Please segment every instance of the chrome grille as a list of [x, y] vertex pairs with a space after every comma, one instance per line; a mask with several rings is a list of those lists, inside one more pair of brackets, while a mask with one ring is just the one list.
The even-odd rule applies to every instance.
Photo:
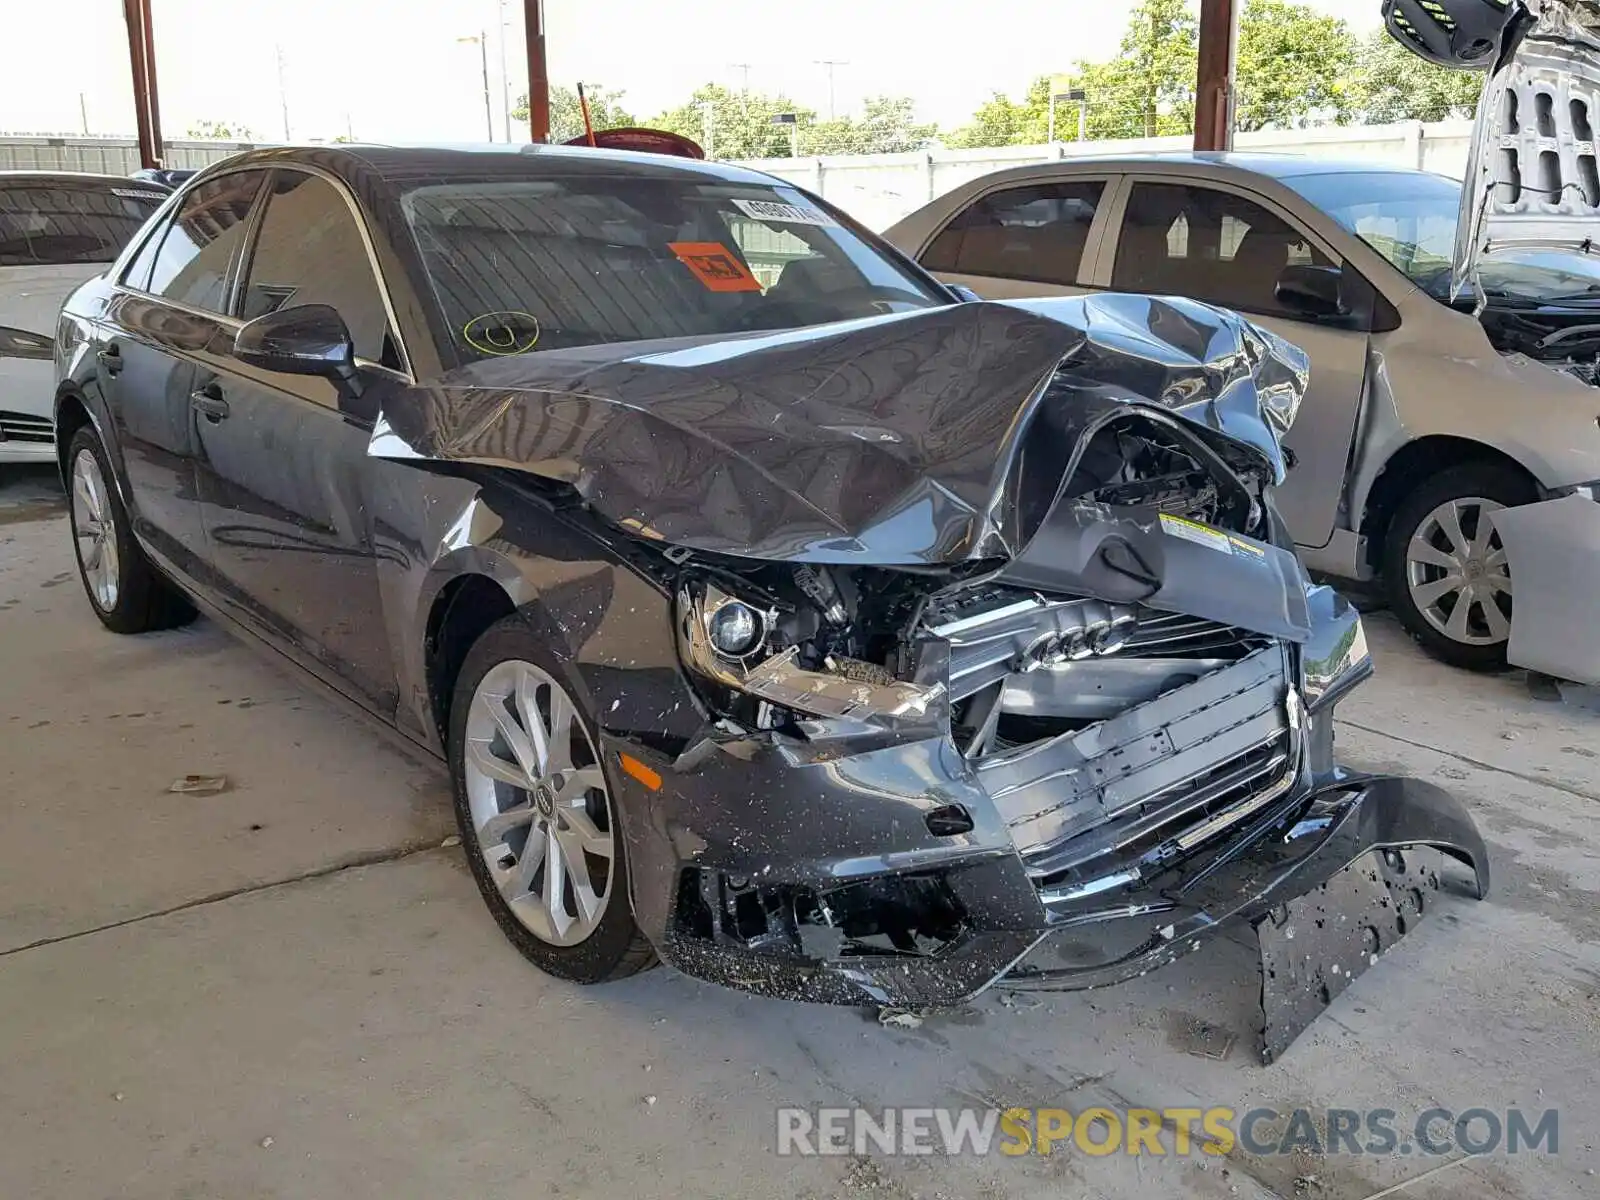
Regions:
[[0, 410], [0, 440], [49, 444], [54, 441], [53, 423], [49, 418], [9, 411]]

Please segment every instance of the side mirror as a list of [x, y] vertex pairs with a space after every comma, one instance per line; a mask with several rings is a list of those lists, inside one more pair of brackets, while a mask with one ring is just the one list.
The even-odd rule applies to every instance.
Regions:
[[980, 302], [983, 298], [972, 289], [963, 285], [955, 284], [946, 284], [947, 289], [953, 293], [960, 302]]
[[1275, 294], [1279, 303], [1299, 314], [1314, 319], [1339, 318], [1350, 314], [1342, 299], [1342, 272], [1338, 267], [1294, 265], [1284, 270], [1276, 286]]
[[350, 386], [355, 384], [354, 349], [351, 336], [339, 313], [327, 304], [308, 304], [283, 309], [258, 317], [240, 328], [235, 339], [233, 353], [239, 361], [262, 369], [289, 374], [325, 376]]

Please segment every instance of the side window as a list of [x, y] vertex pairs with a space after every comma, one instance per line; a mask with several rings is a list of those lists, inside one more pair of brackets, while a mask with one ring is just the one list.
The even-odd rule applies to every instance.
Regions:
[[275, 175], [244, 278], [240, 316], [247, 321], [286, 307], [317, 303], [330, 305], [339, 312], [351, 334], [358, 357], [398, 368], [398, 357], [389, 345], [387, 317], [379, 287], [356, 221], [343, 197], [332, 184], [316, 176], [282, 169]]
[[1105, 185], [1099, 181], [1086, 181], [1033, 185], [993, 193], [977, 201], [948, 225], [923, 254], [923, 265], [931, 270], [1029, 280], [1061, 285], [1075, 285], [1090, 231]]
[[244, 236], [247, 217], [265, 176], [265, 171], [246, 171], [228, 174], [200, 186], [188, 195], [163, 237], [151, 263], [147, 282], [130, 273], [128, 282], [162, 297], [219, 314], [226, 310], [226, 288], [230, 266]]
[[1258, 314], [1292, 316], [1276, 299], [1276, 284], [1289, 265], [1334, 265], [1303, 233], [1260, 205], [1233, 194], [1193, 185], [1137, 184], [1130, 195], [1113, 271], [1112, 287], [1117, 290], [1182, 296]]
[[122, 281], [126, 286], [144, 291], [149, 291], [153, 267], [166, 234], [172, 223], [170, 216], [161, 222], [151, 233], [128, 266]]

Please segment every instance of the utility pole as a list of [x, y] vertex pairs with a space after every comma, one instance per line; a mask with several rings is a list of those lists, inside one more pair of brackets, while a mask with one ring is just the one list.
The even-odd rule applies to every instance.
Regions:
[[503, 130], [504, 140], [508, 145], [511, 141], [511, 106], [506, 51], [506, 32], [508, 25], [506, 14], [506, 0], [498, 0], [499, 24], [497, 37], [500, 61], [500, 74], [502, 97]]
[[86, 100], [85, 93], [80, 91], [79, 95], [81, 123], [82, 131], [86, 137], [89, 133], [89, 124], [87, 115]]
[[284, 141], [288, 144], [292, 139], [290, 129], [289, 111], [287, 105], [285, 79], [285, 61], [281, 44], [276, 47], [276, 55], [277, 73]]
[[816, 65], [826, 66], [828, 77], [829, 111], [829, 121], [836, 120], [835, 93], [835, 71], [837, 67], [850, 65], [847, 61], [839, 60], [816, 60]]
[[715, 105], [709, 101], [701, 101], [698, 106], [701, 112], [703, 149], [708, 160], [714, 158], [715, 114]]
[[741, 110], [743, 114], [748, 115], [748, 103], [749, 75], [751, 68], [751, 64], [745, 63], [732, 63], [733, 69], [742, 71], [742, 81], [740, 93], [741, 97]]

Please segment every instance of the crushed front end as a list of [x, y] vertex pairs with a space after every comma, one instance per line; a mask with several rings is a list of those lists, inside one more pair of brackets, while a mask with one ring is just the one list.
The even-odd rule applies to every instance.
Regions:
[[[1310, 584], [1270, 498], [1290, 467], [1280, 439], [1293, 420], [1310, 371], [1304, 354], [1234, 314], [1182, 299], [1110, 296], [966, 304], [753, 337], [538, 354], [464, 369], [419, 403], [386, 407], [371, 448], [378, 457], [446, 460], [497, 473], [516, 463], [516, 486], [541, 497], [538, 545], [570, 526], [575, 543], [517, 566], [592, 699], [617, 801], [635, 919], [665, 960], [694, 977], [790, 999], [925, 1009], [957, 1005], [993, 986], [1072, 987], [1104, 983], [1160, 965], [1235, 922], [1277, 917], [1376, 849], [1432, 844], [1469, 860], [1486, 886], [1483, 845], [1459, 805], [1425, 784], [1342, 774], [1332, 759], [1333, 706], [1371, 670], [1359, 616], [1333, 592]], [[1333, 994], [1312, 964], [1288, 956], [1279, 974], [1298, 990], [1273, 1009], [1303, 1019], [1298, 993]], [[511, 525], [489, 524], [492, 542], [524, 543]]]
[[[1063, 989], [1107, 985], [1163, 965], [1236, 923], [1289, 922], [1308, 893], [1324, 906], [1349, 871], [1377, 882], [1382, 851], [1428, 845], [1470, 864], [1480, 896], [1488, 886], [1485, 850], [1468, 814], [1447, 794], [1417, 781], [1350, 775], [1333, 761], [1333, 708], [1372, 669], [1359, 614], [1331, 589], [1310, 583], [1271, 505], [1271, 462], [1133, 396], [1086, 395], [1082, 379], [1064, 365], [1044, 388], [1036, 433], [1056, 450], [1054, 490], [1022, 528], [1027, 542], [1009, 557], [940, 569], [743, 560], [702, 552], [673, 553], [676, 633], [683, 670], [709, 719], [700, 737], [675, 755], [628, 745], [660, 782], [635, 798], [653, 817], [633, 846], [635, 907], [667, 960], [690, 974], [775, 997], [915, 1009], [956, 1006], [992, 986]], [[1269, 970], [1267, 1048], [1272, 1055], [1398, 935], [1390, 918], [1330, 975], [1290, 954]], [[1360, 894], [1398, 916], [1414, 889], [1404, 872], [1382, 871], [1386, 886]]]

